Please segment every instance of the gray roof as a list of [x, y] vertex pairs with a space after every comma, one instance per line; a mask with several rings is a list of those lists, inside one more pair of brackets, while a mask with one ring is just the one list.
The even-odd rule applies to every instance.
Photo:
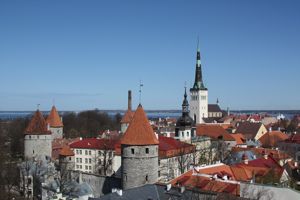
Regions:
[[122, 191], [122, 196], [118, 195], [116, 192], [103, 196], [99, 198], [89, 198], [89, 200], [152, 200], [165, 200], [170, 199], [175, 200], [190, 199], [197, 194], [196, 196], [202, 198], [200, 199], [211, 197], [210, 199], [216, 199], [217, 195], [216, 193], [207, 192], [201, 191], [202, 192], [198, 191], [197, 192], [190, 190], [185, 190], [181, 193], [180, 188], [176, 188], [172, 187], [169, 191], [166, 190], [166, 186], [165, 185], [153, 184], [148, 184], [150, 185], [146, 185], [139, 187], [130, 189]]
[[222, 111], [219, 106], [218, 104], [208, 104], [208, 112], [222, 112]]

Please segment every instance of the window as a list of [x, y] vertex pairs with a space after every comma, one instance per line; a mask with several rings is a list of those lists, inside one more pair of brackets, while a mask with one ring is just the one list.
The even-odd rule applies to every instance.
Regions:
[[134, 154], [135, 152], [133, 148], [131, 148], [131, 153]]
[[89, 162], [91, 165], [91, 158], [89, 158]]
[[79, 150], [77, 148], [76, 153], [77, 154], [79, 154]]
[[187, 137], [189, 137], [189, 132], [187, 130]]
[[88, 166], [85, 166], [85, 169], [88, 170]]
[[91, 150], [89, 150], [89, 155], [91, 155]]
[[145, 178], [146, 182], [148, 181], [148, 176], [147, 174]]
[[82, 154], [82, 150], [80, 150], [79, 154], [81, 155]]
[[73, 158], [69, 157], [69, 161], [73, 160], [71, 159]]
[[86, 157], [85, 159], [85, 163], [88, 163], [88, 159]]
[[201, 100], [206, 100], [206, 96], [201, 96]]
[[85, 155], [88, 155], [88, 151], [86, 149], [85, 151]]
[[91, 170], [91, 166], [89, 166], [89, 170]]
[[82, 163], [82, 158], [80, 158], [80, 163]]
[[100, 156], [101, 155], [101, 151], [98, 151], [98, 155]]
[[149, 148], [146, 148], [145, 150], [146, 154], [149, 154]]
[[76, 158], [76, 162], [79, 162], [79, 158]]
[[39, 139], [39, 136], [37, 136], [37, 139]]
[[82, 169], [82, 165], [80, 165], [80, 169]]

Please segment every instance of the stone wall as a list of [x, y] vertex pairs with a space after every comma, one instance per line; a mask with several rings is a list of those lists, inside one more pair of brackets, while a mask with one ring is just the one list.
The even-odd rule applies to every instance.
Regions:
[[76, 180], [79, 184], [84, 183], [86, 183], [90, 185], [93, 191], [94, 198], [95, 197], [99, 197], [104, 195], [110, 193], [113, 188], [121, 188], [121, 180], [120, 178], [110, 177], [101, 176], [101, 175], [90, 174], [78, 171], [72, 171], [72, 178]]
[[39, 156], [47, 156], [51, 157], [52, 151], [52, 136], [50, 135], [27, 135], [25, 136], [24, 145], [24, 153], [25, 157], [29, 158]]
[[127, 189], [157, 182], [158, 178], [158, 145], [140, 146], [122, 146], [122, 163], [121, 167], [122, 173], [122, 183], [123, 189]]

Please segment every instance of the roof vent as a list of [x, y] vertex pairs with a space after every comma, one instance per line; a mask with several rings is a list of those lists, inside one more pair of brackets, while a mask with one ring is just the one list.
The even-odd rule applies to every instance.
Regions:
[[183, 186], [181, 187], [180, 188], [180, 193], [184, 193], [185, 189], [185, 187]]
[[171, 184], [167, 184], [167, 189], [166, 187], [167, 191], [170, 191], [172, 186]]

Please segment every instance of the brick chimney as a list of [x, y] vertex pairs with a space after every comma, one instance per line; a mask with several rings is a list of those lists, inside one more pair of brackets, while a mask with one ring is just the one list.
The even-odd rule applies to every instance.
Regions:
[[132, 95], [131, 90], [128, 90], [128, 110], [132, 110]]

